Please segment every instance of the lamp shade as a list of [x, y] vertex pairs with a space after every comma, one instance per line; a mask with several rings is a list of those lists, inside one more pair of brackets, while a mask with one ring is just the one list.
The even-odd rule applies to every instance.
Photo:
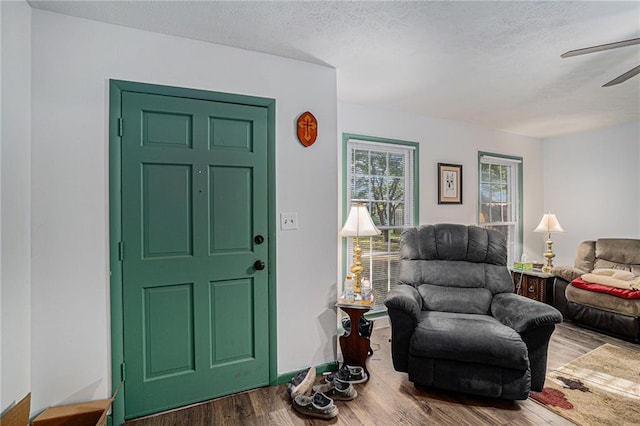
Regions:
[[339, 235], [343, 237], [358, 237], [379, 235], [381, 232], [374, 224], [368, 211], [364, 204], [353, 204], [351, 208], [343, 228], [339, 231]]
[[540, 222], [533, 232], [542, 233], [561, 233], [565, 232], [557, 220], [556, 215], [551, 213], [545, 214]]

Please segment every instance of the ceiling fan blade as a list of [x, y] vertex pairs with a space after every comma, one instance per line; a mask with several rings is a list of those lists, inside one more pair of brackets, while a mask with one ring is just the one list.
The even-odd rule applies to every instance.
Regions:
[[579, 49], [569, 51], [562, 54], [561, 57], [564, 58], [575, 56], [607, 50], [612, 49], [629, 46], [637, 44], [640, 44], [640, 38], [636, 38], [628, 40], [605, 44]]
[[640, 74], [640, 65], [639, 65], [629, 71], [610, 81], [603, 85], [602, 87], [608, 87], [619, 84], [627, 80], [636, 75]]

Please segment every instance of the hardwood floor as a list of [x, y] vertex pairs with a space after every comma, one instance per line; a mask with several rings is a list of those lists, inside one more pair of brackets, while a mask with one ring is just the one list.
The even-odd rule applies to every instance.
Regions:
[[[329, 421], [306, 418], [293, 410], [285, 385], [258, 389], [157, 415], [126, 422], [126, 426], [221, 425], [455, 425], [569, 425], [573, 424], [531, 400], [512, 402], [417, 387], [407, 380], [407, 374], [395, 372], [392, 366], [389, 340], [390, 328], [374, 330], [372, 341], [373, 355], [367, 360], [371, 378], [367, 383], [355, 385], [359, 395], [355, 400], [348, 402], [335, 401], [340, 411], [339, 416]], [[556, 329], [550, 343], [548, 362], [548, 369], [558, 368], [604, 343], [610, 343], [640, 351], [640, 346], [588, 330], [569, 323], [562, 323]]]

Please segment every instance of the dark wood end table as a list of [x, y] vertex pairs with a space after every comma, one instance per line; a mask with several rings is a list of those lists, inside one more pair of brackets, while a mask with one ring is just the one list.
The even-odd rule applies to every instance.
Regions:
[[346, 333], [339, 337], [340, 345], [344, 360], [343, 365], [356, 366], [361, 366], [369, 378], [369, 373], [366, 364], [366, 360], [368, 356], [370, 348], [370, 341], [369, 337], [361, 335], [359, 331], [360, 318], [367, 312], [372, 309], [372, 305], [364, 305], [356, 303], [343, 303], [339, 302], [334, 305], [346, 312], [350, 319], [351, 329], [349, 333]]
[[512, 277], [514, 282], [515, 292], [520, 295], [549, 304], [552, 304], [553, 300], [553, 285], [554, 275], [544, 273], [540, 271], [530, 270], [511, 270]]

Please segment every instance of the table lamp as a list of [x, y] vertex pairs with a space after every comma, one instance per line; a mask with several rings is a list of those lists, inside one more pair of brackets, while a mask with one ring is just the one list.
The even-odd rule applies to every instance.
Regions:
[[343, 237], [354, 237], [353, 264], [350, 269], [354, 277], [354, 293], [361, 294], [362, 290], [361, 283], [361, 275], [364, 269], [360, 261], [361, 251], [358, 239], [360, 237], [367, 237], [382, 234], [375, 225], [372, 220], [368, 210], [364, 203], [358, 203], [352, 205], [349, 213], [343, 228], [339, 231], [339, 235]]
[[538, 225], [533, 232], [542, 233], [548, 233], [548, 238], [546, 242], [547, 246], [547, 250], [544, 255], [547, 261], [545, 266], [543, 266], [542, 271], [547, 274], [551, 273], [552, 263], [552, 258], [556, 256], [552, 251], [552, 246], [551, 233], [561, 233], [565, 232], [559, 223], [555, 215], [551, 213], [546, 213]]

